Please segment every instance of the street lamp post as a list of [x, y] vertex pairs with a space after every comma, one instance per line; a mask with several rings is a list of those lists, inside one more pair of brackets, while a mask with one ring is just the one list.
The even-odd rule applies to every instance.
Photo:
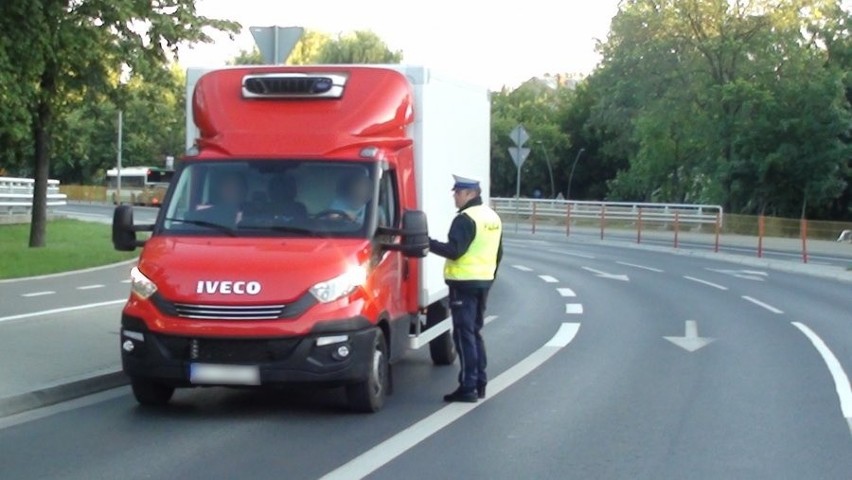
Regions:
[[540, 146], [544, 153], [545, 159], [548, 169], [551, 187], [551, 194], [550, 198], [555, 198], [555, 186], [552, 168], [547, 151], [542, 141], [538, 141], [534, 142]]
[[570, 194], [573, 177], [576, 166], [582, 154], [584, 153], [585, 149], [581, 148], [578, 153], [573, 163], [570, 171], [569, 178], [568, 186], [566, 194], [566, 200], [570, 200]]
[[117, 132], [117, 139], [116, 176], [117, 183], [116, 186], [116, 205], [122, 205], [121, 188], [122, 151], [123, 129], [123, 112], [120, 107], [118, 111]]

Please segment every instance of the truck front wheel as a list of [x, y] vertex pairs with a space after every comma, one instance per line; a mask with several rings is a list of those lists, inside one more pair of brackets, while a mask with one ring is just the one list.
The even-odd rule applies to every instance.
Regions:
[[173, 395], [175, 388], [170, 386], [164, 385], [144, 378], [134, 377], [131, 380], [131, 385], [134, 396], [139, 404], [147, 406], [161, 406], [167, 404]]
[[[451, 331], [447, 331], [437, 337], [429, 343], [430, 355], [432, 360], [435, 365], [449, 365], [453, 364], [457, 356], [457, 354]], [[448, 309], [442, 303], [437, 303], [430, 306], [427, 311], [427, 320], [426, 322], [427, 330], [437, 324], [444, 320], [448, 317]]]
[[383, 332], [379, 328], [373, 342], [372, 362], [368, 378], [364, 381], [346, 386], [346, 392], [350, 408], [355, 412], [372, 413], [379, 411], [382, 407], [390, 385], [390, 374], [386, 344]]

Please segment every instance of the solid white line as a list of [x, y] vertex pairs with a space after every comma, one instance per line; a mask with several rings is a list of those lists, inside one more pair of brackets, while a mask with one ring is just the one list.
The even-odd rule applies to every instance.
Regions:
[[483, 320], [483, 325], [487, 325], [498, 318], [498, 316], [494, 315], [488, 315], [490, 316], [486, 316]]
[[119, 300], [115, 300], [82, 305], [54, 309], [4, 317], [0, 317], [0, 323], [15, 320], [34, 317], [74, 311], [105, 306], [114, 305], [125, 303], [128, 299], [123, 299]]
[[525, 265], [512, 265], [512, 267], [518, 270], [526, 272], [529, 272], [533, 270], [532, 268], [524, 266]]
[[574, 339], [580, 327], [578, 323], [563, 323], [552, 339], [530, 355], [501, 374], [489, 383], [489, 397], [476, 403], [452, 403], [375, 446], [320, 478], [323, 480], [344, 480], [364, 478], [407, 451], [489, 400], [540, 366]]
[[842, 413], [850, 427], [850, 433], [852, 433], [852, 390], [849, 379], [837, 358], [819, 336], [807, 326], [798, 322], [791, 323], [802, 332], [811, 342], [822, 357], [830, 372], [834, 382], [836, 391], [840, 401], [841, 409]]
[[86, 290], [102, 288], [105, 286], [101, 284], [92, 284], [94, 285], [89, 285], [77, 287], [76, 289], [79, 290]]
[[562, 255], [581, 258], [588, 259], [595, 259], [596, 257], [592, 255], [579, 253], [569, 252], [564, 251], [560, 250], [552, 249], [553, 250], [548, 250], [552, 253], [556, 253]]
[[576, 294], [572, 289], [568, 288], [557, 288], [557, 290], [561, 296], [566, 297], [576, 297]]
[[555, 278], [551, 276], [547, 275], [539, 275], [539, 279], [540, 278], [547, 283], [558, 283], [558, 280]]
[[783, 314], [783, 311], [763, 302], [748, 296], [742, 296], [743, 299], [763, 308], [773, 313], [778, 314]]
[[39, 291], [41, 292], [36, 292], [24, 294], [21, 294], [22, 297], [26, 297], [28, 298], [32, 297], [36, 297], [54, 294], [57, 293], [54, 291]]
[[582, 304], [566, 304], [566, 314], [583, 314], [584, 310]]
[[635, 268], [649, 271], [659, 273], [663, 273], [664, 271], [660, 269], [645, 266], [626, 262], [617, 261], [616, 263], [621, 265]]
[[683, 276], [683, 278], [695, 282], [708, 286], [721, 290], [728, 290], [728, 288], [724, 286], [720, 285], [704, 280], [689, 276]]

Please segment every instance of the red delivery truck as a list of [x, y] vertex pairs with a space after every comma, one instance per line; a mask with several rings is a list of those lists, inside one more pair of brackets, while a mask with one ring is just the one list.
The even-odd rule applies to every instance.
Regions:
[[[120, 251], [143, 247], [137, 266], [131, 270], [131, 293], [121, 317], [121, 348], [123, 369], [129, 377], [135, 397], [142, 404], [167, 404], [176, 388], [206, 386], [260, 387], [285, 383], [309, 383], [344, 387], [352, 410], [374, 412], [383, 406], [390, 384], [390, 366], [408, 351], [428, 345], [435, 364], [451, 364], [455, 358], [441, 259], [428, 253], [427, 224], [438, 237], [446, 234], [455, 211], [450, 190], [452, 172], [489, 179], [490, 109], [487, 90], [443, 77], [423, 66], [380, 66], [254, 66], [188, 73], [192, 147], [180, 162], [154, 225], [134, 225], [132, 206], [117, 206], [113, 221], [113, 244]], [[151, 232], [145, 239], [137, 239], [137, 232]]]

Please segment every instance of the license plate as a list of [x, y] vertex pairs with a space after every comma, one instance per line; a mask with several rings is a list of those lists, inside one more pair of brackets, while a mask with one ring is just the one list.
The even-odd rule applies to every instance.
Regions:
[[260, 380], [259, 367], [255, 366], [208, 364], [191, 363], [190, 368], [190, 382], [194, 384], [236, 385], [260, 385]]

